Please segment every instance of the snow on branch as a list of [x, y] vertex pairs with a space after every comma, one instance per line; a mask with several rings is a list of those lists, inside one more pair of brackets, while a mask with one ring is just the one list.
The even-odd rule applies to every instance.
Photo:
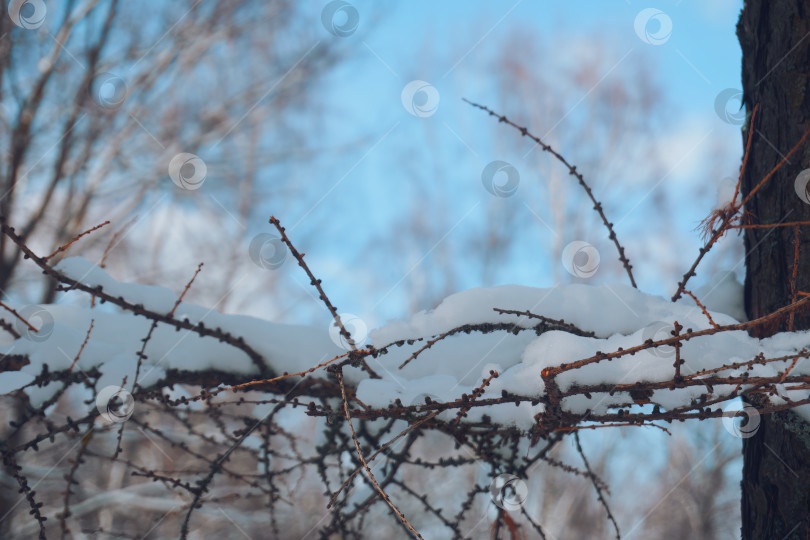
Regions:
[[[42, 537], [54, 517], [63, 536], [68, 534], [71, 511], [103, 500], [73, 493], [87, 460], [126, 468], [136, 478], [158, 483], [181, 500], [175, 513], [181, 538], [189, 538], [204, 508], [245, 487], [271, 509], [273, 535], [280, 536], [280, 521], [295, 514], [286, 504], [293, 494], [279, 487], [319, 480], [316, 492], [332, 515], [320, 527], [321, 536], [351, 535], [380, 503], [403, 532], [421, 539], [428, 521], [460, 538], [472, 517], [471, 508], [485, 494], [495, 506], [493, 530], [507, 529], [514, 539], [521, 534], [518, 515], [542, 538], [542, 524], [522, 506], [523, 480], [540, 461], [590, 481], [619, 538], [620, 531], [607, 502], [608, 487], [594, 472], [580, 444], [578, 430], [625, 426], [654, 427], [667, 431], [668, 422], [721, 417], [741, 434], [740, 416], [754, 423], [760, 414], [791, 409], [810, 420], [810, 331], [785, 332], [760, 340], [758, 330], [777, 327], [808, 308], [810, 295], [796, 289], [796, 263], [791, 280], [792, 303], [755, 320], [739, 321], [717, 303], [707, 306], [684, 286], [707, 250], [740, 219], [743, 202], [734, 199], [706, 225], [710, 238], [671, 300], [637, 290], [629, 262], [602, 208], [576, 168], [525, 129], [481, 105], [472, 104], [520, 130], [562, 161], [580, 182], [609, 231], [632, 285], [476, 288], [448, 296], [435, 308], [372, 330], [368, 346], [350, 332], [321, 283], [276, 217], [269, 219], [331, 315], [340, 340], [323, 328], [280, 324], [240, 315], [227, 315], [182, 301], [201, 269], [200, 265], [179, 295], [167, 288], [118, 282], [101, 267], [79, 257], [68, 257], [53, 265], [49, 260], [106, 223], [82, 233], [47, 257], [38, 256], [6, 221], [0, 221], [0, 230], [39, 270], [60, 284], [60, 290], [87, 293], [88, 303], [35, 306], [0, 305], [15, 318], [2, 324], [9, 336], [0, 348], [0, 391], [24, 403], [0, 449], [5, 467], [27, 501]], [[45, 512], [21, 460], [59, 441], [73, 443], [64, 492]], [[447, 502], [431, 501], [417, 479], [426, 472], [434, 474], [473, 466], [481, 473], [464, 488], [456, 514]], [[166, 455], [192, 465], [159, 470], [137, 462], [144, 441], [166, 444]], [[548, 455], [562, 438], [573, 433], [584, 471]], [[78, 418], [54, 416], [58, 403], [79, 397], [86, 406]], [[759, 408], [737, 402], [750, 398]]]

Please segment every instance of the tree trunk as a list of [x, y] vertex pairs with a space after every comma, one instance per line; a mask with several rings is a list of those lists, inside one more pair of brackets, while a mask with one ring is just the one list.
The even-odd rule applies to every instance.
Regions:
[[[749, 120], [755, 105], [759, 105], [748, 162], [742, 181], [742, 195], [747, 195], [798, 141], [810, 125], [810, 3], [806, 0], [746, 0], [737, 28], [743, 56], [742, 65], [743, 100]], [[743, 540], [780, 539], [807, 539], [810, 532], [810, 425], [791, 411], [761, 416], [760, 427], [752, 437], [743, 440], [742, 535]], [[746, 254], [745, 304], [749, 319], [762, 316], [790, 303], [794, 296], [791, 285], [794, 262], [795, 228], [789, 227], [746, 229], [744, 235]], [[810, 206], [797, 194], [794, 185], [797, 174], [810, 166], [810, 143], [805, 143], [745, 207], [753, 224], [768, 224], [810, 220]], [[810, 226], [801, 226], [798, 237], [800, 251], [796, 290], [810, 292]], [[810, 313], [796, 314], [793, 329], [810, 329]], [[789, 328], [786, 319], [758, 334], [763, 336]], [[743, 143], [749, 136], [747, 123], [743, 128]]]

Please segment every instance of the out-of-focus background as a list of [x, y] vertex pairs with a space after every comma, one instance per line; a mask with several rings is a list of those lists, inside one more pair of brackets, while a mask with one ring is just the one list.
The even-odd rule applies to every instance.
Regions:
[[[274, 258], [270, 214], [279, 218], [340, 311], [353, 313], [369, 328], [434, 306], [446, 295], [466, 288], [511, 283], [542, 287], [578, 281], [593, 284], [628, 281], [608, 236], [581, 187], [565, 168], [520, 133], [462, 100], [484, 104], [542, 138], [582, 172], [625, 246], [641, 290], [670, 295], [703, 244], [696, 226], [716, 205], [718, 191], [738, 174], [741, 155], [740, 52], [734, 33], [741, 0], [518, 2], [227, 1], [123, 2], [94, 1], [10, 2], [21, 8], [3, 17], [0, 92], [2, 212], [38, 252], [47, 254], [79, 232], [108, 219], [112, 223], [86, 240], [81, 253], [119, 279], [182, 289], [200, 261], [206, 265], [186, 299], [224, 312], [249, 314], [271, 320], [328, 327], [331, 319], [292, 257]], [[628, 502], [618, 513], [640, 519], [628, 536], [671, 538], [703, 529], [706, 538], [737, 537], [739, 440], [718, 433], [716, 424], [692, 425], [667, 435], [635, 431], [582, 435], [603, 451], [599, 467]], [[0, 286], [15, 302], [73, 301], [19, 263], [20, 254], [2, 242]], [[720, 271], [744, 272], [742, 242], [733, 234], [714, 249], [691, 284], [698, 287]], [[563, 250], [575, 241], [590, 243], [599, 255], [598, 270], [589, 278], [575, 277], [562, 263]], [[679, 500], [690, 528], [680, 530], [662, 510]], [[576, 509], [587, 491], [571, 493], [559, 479], [559, 503]], [[611, 452], [626, 456], [605, 467]], [[496, 160], [498, 175], [486, 167]]]

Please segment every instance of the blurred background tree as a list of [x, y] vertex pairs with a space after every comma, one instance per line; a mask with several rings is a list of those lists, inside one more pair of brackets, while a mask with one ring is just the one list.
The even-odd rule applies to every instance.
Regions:
[[[0, 190], [0, 212], [38, 252], [49, 253], [84, 229], [109, 219], [112, 224], [85, 240], [81, 255], [106, 265], [117, 280], [159, 284], [180, 292], [198, 261], [208, 263], [187, 300], [223, 311], [248, 313], [272, 320], [328, 326], [329, 316], [289, 261], [271, 273], [252, 263], [248, 248], [255, 235], [268, 232], [267, 215], [282, 216], [341, 307], [360, 315], [369, 327], [431, 307], [447, 294], [470, 287], [513, 282], [537, 286], [585, 280], [569, 275], [560, 263], [562, 249], [575, 239], [592, 243], [604, 256], [591, 284], [627, 279], [587, 200], [565, 170], [531, 144], [461, 101], [464, 97], [487, 104], [533, 130], [584, 171], [615, 221], [644, 291], [670, 293], [700, 244], [694, 226], [713, 208], [719, 179], [737, 173], [740, 154], [736, 119], [716, 112], [716, 96], [726, 86], [739, 86], [738, 49], [733, 32], [740, 2], [690, 3], [667, 9], [676, 29], [659, 47], [632, 31], [639, 7], [607, 8], [597, 1], [570, 8], [541, 5], [487, 6], [422, 1], [382, 8], [367, 0], [323, 16], [330, 2], [240, 1], [123, 2], [116, 0], [41, 2], [16, 2], [0, 22]], [[740, 497], [732, 470], [741, 464], [727, 453], [739, 443], [732, 437], [710, 448], [700, 442], [712, 429], [696, 425], [678, 433], [681, 442], [669, 448], [659, 434], [582, 434], [603, 453], [592, 457], [623, 496], [619, 520], [648, 515], [633, 534], [704, 538], [736, 537], [740, 512], [725, 504]], [[54, 284], [20, 266], [21, 252], [3, 237], [0, 241], [0, 289], [17, 303], [72, 302], [70, 295], [57, 296]], [[646, 453], [663, 498], [676, 491], [688, 520], [669, 520], [635, 493], [650, 479], [635, 477], [631, 464]], [[511, 163], [521, 176], [515, 197], [493, 197], [482, 187], [482, 169], [494, 159]], [[587, 484], [555, 477], [553, 469], [536, 481], [550, 493], [601, 516]], [[441, 98], [435, 111], [421, 117], [404, 107], [403, 89], [413, 80], [426, 80]], [[741, 269], [742, 242], [730, 237], [713, 251], [704, 269]], [[206, 173], [194, 190], [173, 183], [169, 164], [181, 152], [200, 157], [184, 174]], [[561, 535], [610, 535], [604, 519], [589, 525], [569, 513], [556, 524]], [[687, 471], [691, 474], [731, 480], [681, 483], [656, 472]], [[627, 458], [608, 465], [607, 457], [619, 444]], [[696, 47], [695, 34], [712, 43]], [[705, 283], [711, 270], [694, 281]]]

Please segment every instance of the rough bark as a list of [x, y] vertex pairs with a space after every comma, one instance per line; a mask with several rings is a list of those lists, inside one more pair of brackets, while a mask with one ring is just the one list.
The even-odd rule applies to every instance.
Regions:
[[[737, 29], [743, 55], [742, 67], [743, 99], [749, 118], [755, 105], [759, 105], [748, 163], [742, 182], [742, 195], [747, 195], [796, 143], [810, 126], [810, 3], [806, 0], [746, 0]], [[743, 440], [742, 539], [806, 539], [810, 534], [810, 425], [791, 411], [761, 417], [760, 428], [753, 437]], [[747, 229], [744, 235], [746, 254], [745, 304], [749, 318], [762, 316], [792, 301], [791, 280], [794, 261], [794, 227]], [[745, 207], [753, 223], [766, 224], [810, 220], [810, 206], [797, 195], [794, 184], [797, 174], [810, 166], [810, 144], [805, 144], [753, 198]], [[800, 254], [796, 289], [810, 292], [810, 225], [799, 228]], [[810, 312], [795, 318], [794, 329], [810, 329]], [[784, 320], [759, 335], [787, 329], [788, 321]], [[747, 123], [743, 128], [743, 144], [749, 136]]]

